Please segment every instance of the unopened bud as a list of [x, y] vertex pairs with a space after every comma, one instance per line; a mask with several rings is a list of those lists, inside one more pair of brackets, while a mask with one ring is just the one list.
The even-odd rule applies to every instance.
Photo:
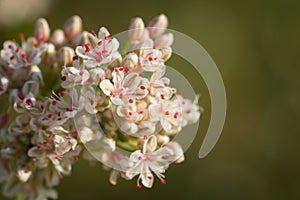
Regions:
[[60, 47], [64, 45], [66, 41], [66, 38], [64, 33], [63, 30], [59, 29], [56, 29], [53, 33], [50, 40], [56, 47]]
[[142, 19], [138, 17], [137, 18], [133, 18], [131, 21], [129, 28], [129, 37], [133, 40], [140, 40], [142, 38], [144, 30], [144, 23]]
[[167, 47], [160, 49], [162, 53], [162, 58], [165, 62], [166, 61], [171, 57], [172, 53], [172, 49], [170, 47]]
[[72, 44], [74, 48], [78, 46], [81, 46], [88, 43], [88, 33], [87, 31], [83, 31], [83, 32], [79, 34], [75, 37], [74, 38], [72, 41]]
[[168, 34], [164, 34], [158, 38], [154, 41], [154, 47], [159, 49], [162, 48], [166, 47], [170, 47], [173, 43], [174, 38], [172, 33], [166, 33]]
[[149, 24], [148, 27], [149, 32], [151, 37], [155, 38], [160, 36], [164, 32], [168, 25], [168, 21], [167, 17], [163, 14], [160, 15], [152, 19]]
[[71, 64], [72, 64], [73, 58], [75, 54], [73, 49], [69, 47], [63, 47], [59, 50], [58, 55], [58, 62], [63, 65], [67, 66]]
[[44, 59], [46, 65], [52, 65], [56, 60], [56, 53], [55, 46], [51, 43], [49, 43], [47, 47], [47, 48]]
[[40, 42], [44, 42], [48, 40], [50, 35], [50, 30], [47, 20], [43, 18], [39, 18], [36, 22], [35, 29], [35, 35], [36, 39]]
[[123, 60], [123, 66], [128, 69], [131, 70], [137, 67], [138, 61], [138, 57], [136, 53], [129, 53], [128, 56], [127, 54]]
[[82, 21], [80, 17], [76, 15], [74, 16], [73, 16], [66, 21], [63, 27], [64, 31], [66, 35], [69, 39], [72, 39], [76, 36], [81, 33], [82, 29]]

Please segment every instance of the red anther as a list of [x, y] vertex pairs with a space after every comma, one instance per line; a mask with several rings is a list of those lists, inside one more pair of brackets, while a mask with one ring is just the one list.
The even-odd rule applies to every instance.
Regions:
[[8, 45], [8, 48], [11, 49], [12, 49], [12, 45]]
[[38, 48], [39, 46], [39, 44], [34, 44], [34, 48]]
[[139, 76], [144, 77], [144, 73], [140, 73]]
[[139, 155], [138, 160], [142, 160], [142, 157], [140, 156]]
[[61, 113], [62, 112], [58, 112], [57, 114], [60, 118]]
[[142, 187], [140, 186], [142, 185], [138, 184], [137, 183], [136, 188], [140, 189]]
[[61, 77], [62, 82], [63, 81], [66, 81], [67, 77], [65, 76]]
[[24, 59], [22, 60], [27, 60], [27, 55], [23, 53], [22, 55], [21, 53], [21, 57]]
[[146, 88], [146, 87], [142, 85], [142, 86], [139, 87], [143, 90], [147, 89]]
[[22, 40], [24, 39], [24, 34], [22, 33], [19, 34], [19, 39]]
[[165, 115], [169, 115], [169, 112], [167, 111], [166, 110]]
[[61, 174], [59, 177], [60, 181], [61, 180], [64, 178]]
[[18, 95], [18, 96], [20, 100], [24, 100], [25, 96], [24, 98], [24, 95]]
[[127, 70], [126, 68], [124, 72], [127, 74], [129, 72], [128, 68]]
[[13, 54], [10, 58], [10, 60], [13, 60], [14, 58]]
[[96, 44], [99, 46], [103, 45], [102, 44], [102, 41], [100, 41]]
[[38, 160], [34, 157], [30, 159], [33, 161], [35, 161]]
[[116, 72], [118, 72], [118, 69], [116, 68], [113, 70]]
[[161, 99], [163, 99], [164, 101], [165, 97], [163, 94], [162, 94], [160, 95]]
[[160, 183], [165, 185], [166, 184], [166, 180], [162, 179], [161, 181], [162, 182]]
[[154, 59], [150, 56], [149, 58], [148, 56], [148, 60], [151, 61]]
[[48, 134], [48, 138], [51, 138], [49, 139], [53, 138], [53, 134]]
[[68, 107], [66, 109], [67, 113], [68, 112], [72, 111], [72, 109]]
[[125, 69], [122, 67], [120, 67], [119, 70], [122, 71]]
[[177, 94], [177, 95], [182, 96], [182, 91], [178, 91]]
[[84, 45], [85, 47], [85, 52], [89, 52], [90, 50], [90, 44], [88, 43]]
[[42, 148], [39, 146], [37, 146], [37, 149], [40, 150]]
[[60, 91], [59, 94], [61, 95], [65, 95], [66, 92], [64, 91]]
[[74, 58], [72, 59], [73, 61], [78, 60], [79, 57], [77, 55], [72, 57]]
[[43, 145], [47, 145], [48, 143], [49, 142], [45, 141], [44, 140]]
[[52, 105], [55, 106], [56, 105], [56, 101], [52, 101]]
[[150, 176], [146, 177], [150, 180], [152, 179], [152, 176]]
[[74, 161], [78, 161], [78, 156], [74, 156]]
[[95, 31], [92, 29], [90, 32], [94, 35], [95, 35]]
[[110, 40], [111, 39], [110, 36], [105, 36], [104, 40], [105, 39], [106, 40]]
[[132, 116], [132, 112], [127, 113], [131, 116]]
[[129, 103], [132, 104], [134, 102], [133, 99], [129, 99]]
[[174, 117], [176, 120], [179, 114], [177, 111], [174, 115]]
[[15, 50], [16, 54], [17, 53], [19, 52], [19, 48], [18, 46]]
[[49, 120], [52, 116], [52, 114], [48, 114], [47, 117]]

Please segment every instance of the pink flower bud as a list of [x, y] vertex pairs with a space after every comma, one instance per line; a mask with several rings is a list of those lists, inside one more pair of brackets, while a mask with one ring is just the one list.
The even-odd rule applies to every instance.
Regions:
[[36, 39], [40, 42], [44, 42], [48, 40], [50, 35], [50, 30], [47, 20], [43, 18], [39, 18], [36, 22], [35, 29], [35, 35]]
[[63, 30], [59, 29], [56, 29], [53, 33], [50, 39], [50, 40], [56, 47], [60, 47], [64, 45], [66, 41], [66, 38], [64, 33]]
[[62, 47], [58, 52], [58, 62], [63, 65], [67, 66], [71, 64], [72, 64], [73, 58], [75, 54], [73, 49], [69, 47]]
[[164, 34], [156, 39], [154, 42], [154, 47], [158, 49], [171, 46], [173, 42], [174, 38], [173, 34], [171, 33], [166, 33], [168, 34]]
[[63, 27], [64, 31], [66, 35], [69, 39], [72, 39], [76, 36], [81, 33], [82, 29], [82, 21], [80, 17], [76, 15], [74, 16], [73, 16], [66, 21]]
[[144, 29], [144, 23], [142, 19], [138, 17], [137, 18], [133, 18], [131, 21], [129, 28], [129, 37], [133, 40], [140, 40], [143, 35]]
[[158, 37], [163, 34], [168, 25], [168, 21], [167, 17], [163, 14], [160, 15], [152, 19], [149, 24], [148, 27], [149, 32], [151, 37], [155, 38]]

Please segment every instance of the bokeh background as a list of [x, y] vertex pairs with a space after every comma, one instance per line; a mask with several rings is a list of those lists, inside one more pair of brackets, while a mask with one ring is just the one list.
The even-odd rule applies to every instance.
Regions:
[[[300, 93], [300, 67], [299, 63], [300, 51], [300, 0], [246, 0], [242, 1], [232, 0], [225, 1], [219, 0], [204, 1], [180, 0], [165, 1], [157, 0], [145, 1], [87, 0], [83, 1], [73, 0], [0, 0], [0, 42], [17, 36], [21, 31], [28, 35], [33, 35], [34, 21], [39, 17], [46, 17], [53, 29], [60, 27], [69, 16], [76, 14], [82, 16], [85, 30], [96, 29], [106, 25], [112, 34], [126, 30], [132, 17], [140, 16], [146, 21], [161, 13], [165, 13], [169, 18], [169, 27], [186, 34], [198, 41], [209, 53], [217, 65], [223, 77], [226, 88], [228, 103], [227, 119], [221, 138], [211, 153], [204, 159], [198, 159], [198, 152], [207, 129], [210, 115], [210, 103], [208, 91], [201, 77], [196, 75], [191, 65], [176, 55], [168, 63], [187, 77], [197, 93], [201, 94], [200, 104], [205, 110], [201, 120], [197, 137], [186, 153], [186, 161], [182, 164], [174, 165], [166, 172], [168, 185], [162, 185], [157, 182], [152, 189], [135, 189], [135, 181], [130, 182], [121, 180], [117, 186], [110, 185], [108, 181], [109, 174], [99, 165], [91, 165], [81, 160], [75, 165], [72, 176], [66, 177], [58, 188], [60, 200], [101, 199], [203, 199], [300, 199]], [[0, 195], [1, 200], [6, 199]]]

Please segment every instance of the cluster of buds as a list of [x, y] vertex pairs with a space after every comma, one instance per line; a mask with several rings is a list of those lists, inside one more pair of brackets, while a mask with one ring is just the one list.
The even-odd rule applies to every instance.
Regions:
[[[165, 76], [166, 64], [172, 53], [173, 34], [165, 33], [168, 23], [166, 15], [160, 15], [152, 20], [146, 28], [141, 18], [136, 18], [131, 21], [129, 33], [129, 44], [123, 56], [119, 52], [119, 41], [111, 36], [106, 28], [101, 27], [98, 33], [82, 31], [82, 20], [76, 15], [67, 20], [62, 29], [57, 29], [51, 32], [46, 19], [37, 19], [34, 35], [26, 40], [21, 33], [21, 46], [14, 40], [6, 41], [1, 51], [0, 64], [0, 97], [8, 106], [0, 116], [0, 181], [3, 185], [3, 194], [9, 197], [22, 196], [28, 199], [40, 199], [57, 198], [57, 192], [53, 189], [65, 175], [69, 175], [81, 152], [86, 152], [86, 159], [90, 160], [92, 155], [94, 159], [101, 161], [105, 169], [111, 169], [110, 182], [115, 185], [119, 176], [128, 180], [138, 176], [136, 188], [146, 187], [151, 189], [156, 175], [162, 184], [166, 184], [164, 173], [171, 163], [178, 163], [184, 160], [183, 150], [179, 143], [172, 141], [173, 137], [180, 132], [182, 128], [199, 120], [200, 112], [197, 96], [194, 101], [185, 98], [170, 85], [170, 79]], [[62, 74], [59, 78], [56, 73]]]

